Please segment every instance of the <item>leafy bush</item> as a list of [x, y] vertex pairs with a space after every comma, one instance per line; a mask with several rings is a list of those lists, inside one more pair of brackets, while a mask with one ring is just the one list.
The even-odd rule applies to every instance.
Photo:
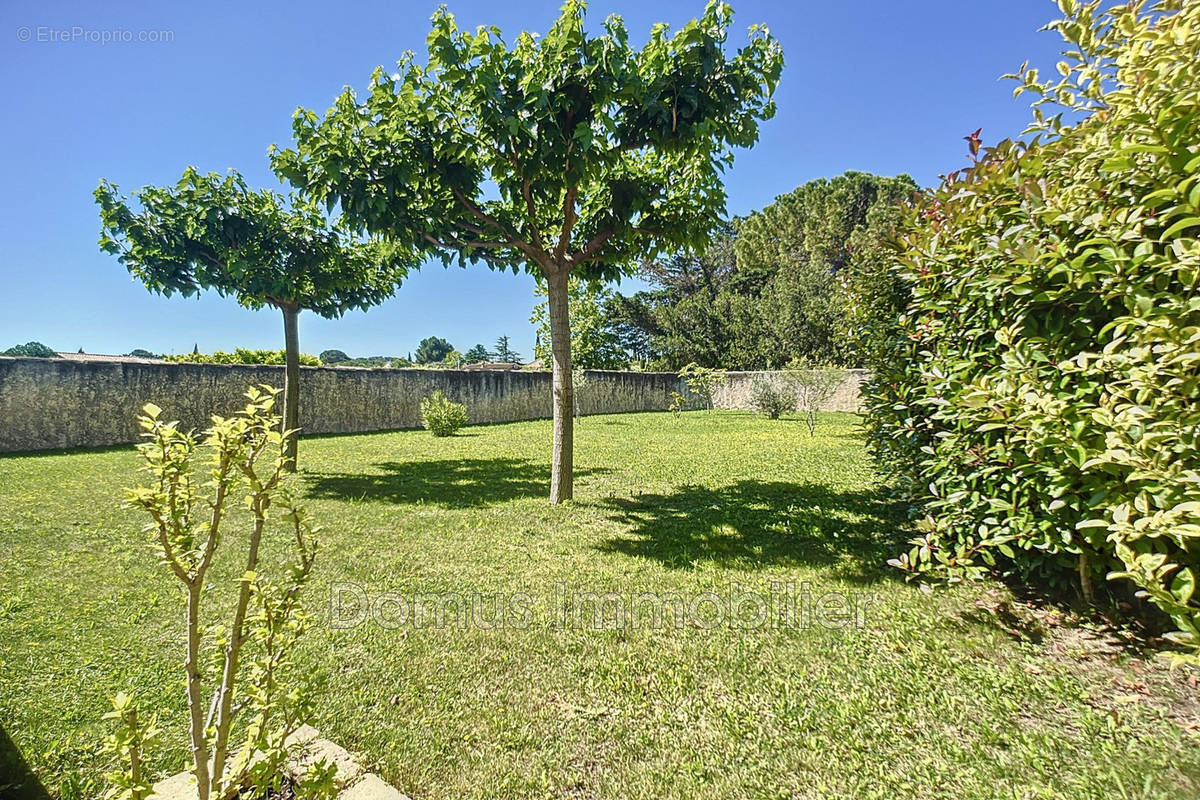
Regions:
[[162, 357], [148, 350], [137, 348], [126, 354], [129, 357], [152, 359], [159, 359]]
[[[291, 655], [308, 622], [298, 598], [309, 577], [316, 553], [315, 532], [304, 509], [294, 504], [287, 485], [285, 447], [289, 434], [283, 434], [274, 408], [278, 391], [265, 386], [247, 391], [248, 405], [230, 418], [215, 417], [201, 438], [179, 430], [176, 422], [163, 422], [160, 408], [148, 403], [138, 420], [147, 441], [138, 447], [150, 479], [147, 485], [126, 490], [126, 505], [144, 510], [150, 519], [146, 529], [163, 564], [179, 583], [187, 609], [182, 681], [186, 686], [191, 750], [199, 800], [228, 800], [247, 786], [277, 790], [280, 768], [287, 756], [285, 739], [301, 725], [311, 706], [298, 687]], [[108, 742], [120, 757], [123, 768], [110, 776], [117, 796], [140, 800], [150, 791], [144, 751], [158, 737], [157, 719], [139, 720], [135, 700], [123, 693], [115, 698], [108, 717], [122, 723]], [[219, 581], [208, 572], [221, 554], [221, 544], [245, 546], [238, 559], [238, 581]], [[260, 554], [275, 549], [267, 543], [275, 535], [285, 547], [290, 543], [292, 562], [276, 576]], [[248, 510], [242, 537], [227, 533], [226, 516], [237, 507]], [[208, 603], [208, 595], [222, 585], [230, 590], [230, 598]], [[212, 617], [230, 608], [227, 625], [214, 627]], [[268, 525], [268, 508], [278, 524]]]
[[[168, 361], [186, 363], [226, 364], [246, 364], [285, 365], [286, 355], [284, 350], [254, 350], [237, 347], [233, 353], [217, 351], [211, 354], [206, 354], [194, 352], [189, 354], [171, 355], [163, 357]], [[298, 362], [303, 366], [321, 366], [321, 360], [309, 354], [300, 353]]]
[[434, 436], [443, 437], [452, 435], [468, 423], [467, 407], [463, 404], [454, 402], [448, 399], [442, 390], [436, 390], [433, 394], [421, 400], [419, 408], [423, 424]]
[[52, 358], [59, 358], [58, 353], [47, 346], [37, 341], [33, 341], [22, 345], [17, 345], [4, 351], [2, 355], [17, 357]]
[[679, 416], [686, 407], [688, 399], [677, 391], [672, 391], [670, 395], [670, 401], [667, 410], [671, 412], [674, 418], [678, 419]]
[[1060, 0], [1066, 19], [1052, 25], [1068, 42], [1059, 77], [1041, 82], [1035, 70], [1022, 70], [1019, 90], [1035, 94], [1033, 140], [982, 148], [977, 133], [969, 138], [973, 165], [948, 179], [916, 208], [900, 268], [913, 296], [893, 335], [875, 349], [868, 395], [870, 443], [877, 458], [928, 514], [910, 551], [892, 561], [902, 569], [963, 578], [999, 563], [1012, 570], [1077, 581], [1089, 600], [1093, 578], [1129, 579], [1175, 622], [1175, 640], [1200, 654], [1200, 598], [1194, 592], [1200, 565], [1200, 145], [1200, 3], [1119, 4], [1101, 13], [1097, 5]]
[[795, 410], [796, 404], [796, 397], [793, 392], [779, 386], [775, 382], [761, 376], [756, 376], [751, 383], [750, 402], [754, 409], [772, 419], [778, 419], [783, 413]]

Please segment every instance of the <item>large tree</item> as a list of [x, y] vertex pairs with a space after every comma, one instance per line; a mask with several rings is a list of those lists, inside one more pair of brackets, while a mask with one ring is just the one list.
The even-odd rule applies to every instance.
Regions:
[[[173, 187], [146, 186], [125, 199], [115, 185], [103, 180], [95, 192], [102, 222], [101, 248], [113, 255], [150, 290], [161, 294], [190, 296], [207, 289], [235, 297], [242, 305], [253, 309], [270, 306], [282, 312], [285, 338], [284, 430], [298, 430], [299, 358], [298, 315], [304, 309], [334, 319], [350, 309], [366, 309], [389, 297], [414, 263], [412, 247], [349, 234], [330, 224], [325, 215], [311, 203], [290, 200], [268, 190], [251, 190], [239, 174], [202, 174], [189, 167]], [[286, 456], [289, 468], [295, 469], [297, 440], [289, 438]]]
[[495, 357], [497, 361], [511, 363], [516, 363], [520, 361], [520, 354], [513, 350], [510, 344], [510, 337], [505, 334], [497, 338], [495, 345]]
[[[612, 330], [608, 327], [604, 308], [614, 294], [600, 284], [572, 277], [568, 284], [568, 309], [571, 322], [571, 356], [574, 366], [581, 369], [619, 369], [625, 365], [622, 351]], [[539, 299], [533, 309], [530, 322], [536, 326], [535, 360], [552, 360], [551, 343], [553, 339], [548, 299]], [[535, 297], [547, 298], [547, 287], [540, 281], [535, 290]]]
[[894, 319], [903, 303], [889, 269], [891, 231], [917, 186], [908, 176], [884, 177], [850, 171], [834, 178], [812, 181], [780, 197], [764, 209], [723, 227], [710, 246], [702, 251], [685, 250], [645, 264], [641, 273], [654, 289], [621, 300], [624, 323], [640, 326], [661, 368], [677, 369], [691, 362], [726, 369], [778, 368], [796, 359], [854, 365], [862, 363], [861, 332], [877, 320]]
[[419, 343], [415, 355], [416, 364], [427, 365], [441, 363], [454, 349], [453, 345], [446, 339], [435, 336], [423, 338]]
[[798, 357], [854, 365], [857, 358], [854, 338], [848, 334], [851, 323], [844, 285], [886, 233], [871, 226], [873, 210], [896, 207], [910, 200], [919, 188], [908, 175], [885, 177], [851, 170], [834, 178], [813, 180], [776, 199], [772, 204], [746, 218], [737, 231], [736, 258], [739, 272], [749, 275], [770, 275], [759, 295], [766, 334], [764, 354], [769, 364], [778, 367]]
[[376, 70], [365, 98], [347, 89], [322, 118], [308, 109], [299, 111], [294, 121], [295, 149], [273, 152], [276, 171], [303, 192], [340, 209], [353, 227], [433, 250], [447, 263], [481, 262], [497, 269], [526, 270], [547, 282], [552, 335], [554, 438], [550, 497], [553, 504], [572, 497], [573, 450], [570, 327], [567, 299], [568, 276], [608, 281], [662, 250], [704, 243], [726, 207], [721, 172], [731, 164], [733, 148], [754, 145], [761, 121], [775, 114], [770, 99], [783, 67], [782, 50], [764, 27], [754, 26], [747, 44], [730, 56], [724, 47], [733, 11], [724, 3], [710, 2], [703, 15], [672, 34], [666, 25], [656, 25], [642, 49], [632, 48], [622, 19], [611, 15], [597, 37], [585, 32], [585, 3], [569, 0], [545, 37], [523, 33], [507, 44], [496, 27], [462, 32], [445, 8], [434, 14], [425, 67], [404, 56], [395, 72]]

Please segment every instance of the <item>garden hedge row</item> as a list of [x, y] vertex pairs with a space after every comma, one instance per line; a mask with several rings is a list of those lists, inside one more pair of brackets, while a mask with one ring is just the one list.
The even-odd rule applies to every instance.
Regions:
[[1200, 2], [1131, 3], [1103, 13], [1097, 5], [1062, 1], [1065, 18], [1053, 25], [1068, 43], [1054, 80], [1041, 80], [1034, 69], [1021, 70], [1018, 90], [1035, 94], [1034, 121], [1024, 140], [983, 149], [977, 134], [968, 138], [973, 163], [917, 202], [910, 220], [898, 273], [911, 292], [911, 302], [886, 340], [876, 342], [867, 398], [871, 446], [880, 462], [921, 509], [920, 536], [892, 563], [913, 572], [935, 572], [957, 580], [993, 568], [1079, 582], [1086, 598], [1097, 578], [1129, 579], [1175, 622], [1174, 638], [1195, 656], [1200, 650], [1200, 600], [1194, 592], [1200, 565], [1200, 63]]

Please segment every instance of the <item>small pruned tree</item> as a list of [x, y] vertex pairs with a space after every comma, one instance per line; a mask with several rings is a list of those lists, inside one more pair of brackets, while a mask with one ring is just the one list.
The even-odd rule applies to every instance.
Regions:
[[786, 371], [787, 379], [794, 391], [796, 409], [802, 414], [811, 435], [815, 435], [815, 429], [817, 422], [817, 414], [848, 378], [848, 371], [840, 368], [824, 366], [811, 367], [797, 364]]
[[705, 410], [712, 410], [714, 403], [714, 397], [717, 390], [725, 381], [725, 372], [704, 367], [693, 362], [684, 367], [678, 374], [684, 381], [690, 394], [694, 396]]
[[[411, 248], [349, 235], [335, 226], [311, 203], [287, 199], [269, 190], [250, 190], [240, 174], [202, 174], [189, 167], [173, 187], [144, 187], [129, 198], [120, 197], [117, 186], [103, 180], [95, 192], [102, 222], [101, 249], [113, 255], [150, 290], [161, 294], [191, 296], [207, 289], [236, 298], [243, 306], [253, 309], [269, 306], [282, 311], [286, 352], [283, 424], [287, 430], [298, 430], [299, 356], [298, 316], [303, 309], [334, 319], [351, 309], [365, 310], [389, 297], [415, 262]], [[296, 437], [287, 437], [289, 470], [296, 467]]]
[[[263, 791], [275, 789], [287, 752], [285, 743], [311, 709], [296, 681], [291, 655], [307, 624], [299, 599], [316, 558], [316, 531], [304, 509], [294, 503], [285, 477], [289, 431], [282, 431], [274, 410], [278, 391], [266, 386], [247, 390], [247, 406], [229, 418], [213, 417], [212, 426], [199, 437], [163, 419], [160, 408], [148, 403], [138, 419], [146, 441], [138, 448], [150, 481], [126, 491], [126, 505], [144, 511], [150, 520], [146, 526], [161, 560], [181, 587], [185, 601], [185, 641], [184, 667], [192, 761], [198, 800], [230, 800], [251, 786]], [[147, 796], [143, 749], [151, 739], [157, 722], [139, 723], [136, 706], [127, 695], [120, 695], [108, 717], [120, 719], [121, 729], [111, 740], [125, 767], [112, 781], [133, 800]], [[223, 586], [209, 573], [223, 546], [243, 548], [238, 559], [238, 579], [224, 584], [232, 596], [217, 601], [209, 597]], [[277, 574], [263, 557], [269, 537], [276, 535], [291, 543], [291, 564]], [[248, 508], [247, 529], [240, 537], [228, 532], [231, 508]], [[230, 609], [224, 625], [212, 626], [219, 609]]]
[[733, 149], [757, 143], [760, 122], [774, 115], [772, 96], [783, 66], [782, 51], [765, 27], [753, 26], [747, 43], [731, 55], [724, 50], [733, 10], [723, 2], [710, 2], [702, 15], [672, 34], [666, 25], [656, 25], [642, 49], [631, 46], [623, 20], [610, 15], [598, 36], [587, 33], [584, 2], [569, 0], [544, 37], [523, 33], [507, 43], [495, 27], [464, 32], [445, 8], [434, 13], [425, 66], [406, 54], [396, 70], [376, 69], [365, 98], [348, 89], [323, 116], [301, 109], [294, 118], [295, 149], [273, 151], [276, 172], [309, 196], [341, 208], [350, 226], [430, 249], [448, 263], [483, 263], [495, 269], [529, 272], [546, 282], [551, 330], [554, 436], [550, 497], [552, 504], [572, 498], [573, 448], [570, 322], [567, 301], [569, 277], [610, 281], [663, 250], [704, 243], [726, 208], [721, 172], [732, 163]]
[[763, 376], [756, 376], [752, 381], [750, 393], [750, 403], [755, 410], [771, 419], [778, 419], [785, 413], [795, 410], [797, 399], [796, 392], [789, 386], [780, 386], [774, 381]]

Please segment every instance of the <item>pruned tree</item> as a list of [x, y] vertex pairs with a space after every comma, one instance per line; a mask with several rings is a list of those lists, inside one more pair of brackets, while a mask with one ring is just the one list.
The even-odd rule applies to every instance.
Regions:
[[[366, 309], [387, 299], [416, 261], [411, 246], [352, 235], [330, 224], [325, 214], [309, 202], [286, 198], [268, 190], [250, 190], [240, 174], [202, 174], [189, 167], [173, 187], [146, 186], [124, 199], [115, 185], [103, 180], [95, 193], [102, 221], [101, 248], [113, 255], [150, 290], [161, 294], [190, 296], [208, 288], [253, 310], [267, 305], [282, 311], [286, 349], [283, 429], [298, 430], [299, 359], [298, 316], [303, 309], [334, 319], [350, 309]], [[288, 438], [288, 469], [296, 468], [296, 437]]]
[[526, 270], [547, 282], [552, 337], [554, 436], [550, 498], [554, 504], [572, 497], [573, 447], [570, 330], [567, 296], [568, 277], [610, 281], [662, 251], [690, 245], [702, 246], [726, 208], [721, 172], [732, 163], [733, 148], [756, 144], [760, 122], [774, 115], [772, 96], [783, 66], [782, 50], [764, 26], [752, 26], [747, 44], [731, 55], [724, 50], [733, 10], [722, 2], [709, 2], [703, 15], [672, 34], [665, 24], [656, 25], [642, 49], [632, 48], [622, 19], [611, 15], [596, 37], [585, 32], [585, 3], [569, 0], [545, 37], [523, 33], [507, 44], [496, 27], [464, 32], [445, 8], [434, 14], [425, 67], [406, 54], [395, 72], [376, 69], [365, 98], [347, 89], [323, 117], [309, 110], [298, 110], [294, 123], [295, 148], [272, 151], [276, 172], [303, 192], [341, 210], [351, 227], [430, 249], [448, 263], [484, 263], [496, 269]]

